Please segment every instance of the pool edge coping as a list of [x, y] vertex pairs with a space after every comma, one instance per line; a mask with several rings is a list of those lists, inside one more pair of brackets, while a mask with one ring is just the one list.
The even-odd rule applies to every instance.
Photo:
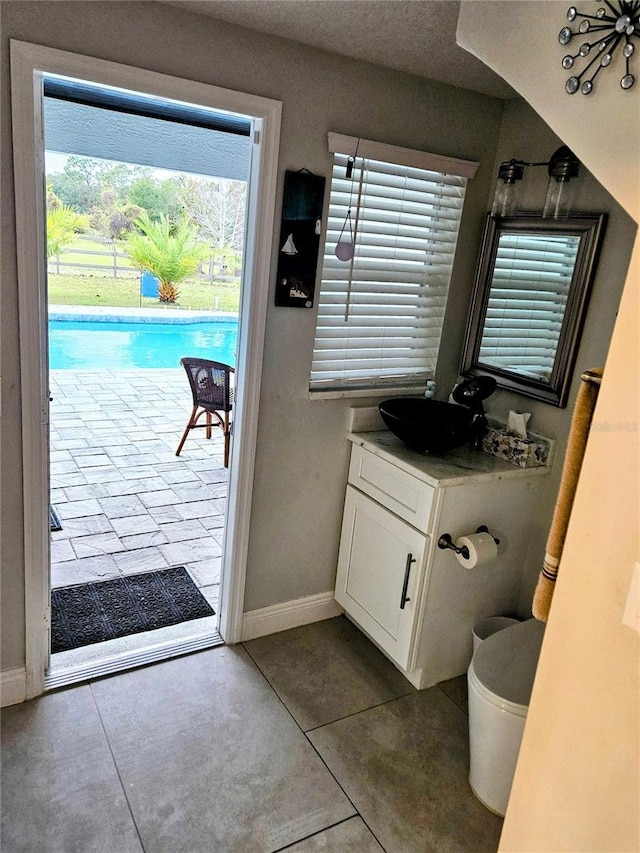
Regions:
[[48, 311], [48, 320], [58, 322], [116, 322], [170, 324], [191, 324], [199, 322], [206, 322], [217, 323], [238, 321], [238, 313], [215, 311], [183, 309], [148, 308], [124, 308], [100, 306], [80, 306], [50, 305]]

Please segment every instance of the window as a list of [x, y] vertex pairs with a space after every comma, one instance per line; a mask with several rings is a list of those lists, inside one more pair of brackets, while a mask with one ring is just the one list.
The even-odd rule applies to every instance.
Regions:
[[[329, 134], [330, 149], [335, 153], [311, 379], [311, 391], [338, 390], [420, 384], [434, 374], [467, 181], [474, 174], [478, 164], [338, 135]], [[343, 262], [336, 257], [335, 248], [349, 210], [352, 219], [354, 258]], [[346, 177], [349, 157], [356, 157], [350, 178]], [[342, 239], [349, 236], [348, 223]]]

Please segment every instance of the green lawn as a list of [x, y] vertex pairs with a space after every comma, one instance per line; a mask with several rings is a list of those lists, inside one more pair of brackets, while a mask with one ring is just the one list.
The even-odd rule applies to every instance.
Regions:
[[[50, 304], [67, 305], [83, 305], [117, 307], [140, 307], [161, 308], [166, 307], [166, 303], [160, 303], [157, 299], [140, 297], [140, 281], [139, 276], [115, 279], [104, 275], [75, 275], [48, 273], [48, 299]], [[240, 285], [238, 278], [232, 281], [216, 281], [188, 280], [177, 286], [180, 293], [177, 303], [171, 307], [197, 310], [201, 309], [239, 312]]]
[[[104, 265], [106, 267], [112, 266], [113, 258], [112, 244], [104, 243], [97, 240], [92, 240], [83, 235], [83, 238], [71, 245], [64, 247], [60, 255], [60, 261], [66, 264], [83, 263]], [[118, 257], [118, 263], [123, 266], [127, 266], [131, 265], [128, 258]], [[118, 244], [117, 253], [124, 253], [122, 246]], [[50, 262], [55, 262], [55, 256]], [[93, 254], [85, 254], [89, 252]]]

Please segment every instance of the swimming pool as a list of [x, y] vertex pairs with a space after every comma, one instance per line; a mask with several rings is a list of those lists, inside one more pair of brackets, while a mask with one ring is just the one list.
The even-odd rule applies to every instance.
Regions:
[[235, 366], [237, 337], [237, 321], [151, 322], [129, 322], [125, 320], [96, 321], [92, 320], [49, 319], [49, 369], [120, 369], [180, 367], [180, 357], [208, 358]]

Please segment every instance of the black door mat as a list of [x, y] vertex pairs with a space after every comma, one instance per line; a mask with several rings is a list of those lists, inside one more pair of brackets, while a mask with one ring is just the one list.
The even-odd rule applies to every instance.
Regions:
[[58, 531], [62, 530], [62, 526], [58, 515], [54, 508], [51, 506], [49, 507], [50, 523], [50, 531]]
[[55, 653], [138, 633], [153, 630], [212, 615], [215, 613], [197, 587], [184, 567], [174, 567], [167, 569], [56, 589], [51, 592], [51, 652]]

